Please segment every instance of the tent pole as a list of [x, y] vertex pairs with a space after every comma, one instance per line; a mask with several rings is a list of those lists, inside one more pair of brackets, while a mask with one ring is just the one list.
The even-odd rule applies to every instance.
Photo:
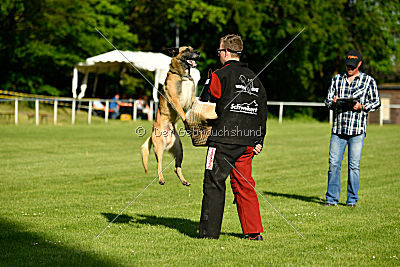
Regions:
[[179, 35], [180, 32], [179, 25], [176, 25], [176, 47], [178, 48], [180, 44]]
[[98, 79], [98, 73], [96, 73], [96, 74], [93, 87], [92, 98], [96, 97], [95, 96], [96, 91], [97, 87]]
[[72, 88], [73, 99], [74, 98], [78, 97], [77, 96], [78, 79], [78, 72], [77, 68], [74, 68], [73, 71]]

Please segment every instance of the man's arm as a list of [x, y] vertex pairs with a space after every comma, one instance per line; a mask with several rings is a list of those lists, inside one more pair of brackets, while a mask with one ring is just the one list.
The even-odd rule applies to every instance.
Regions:
[[261, 135], [260, 140], [258, 140], [256, 144], [263, 146], [264, 141], [266, 133], [266, 126], [268, 115], [267, 103], [267, 99], [265, 99], [265, 113], [263, 114], [261, 114], [261, 121], [262, 119], [261, 126]]
[[[255, 155], [258, 155], [261, 151], [263, 147], [263, 143], [265, 138], [266, 132], [266, 125], [268, 116], [267, 99], [267, 95], [264, 100], [264, 104], [265, 108], [264, 114], [261, 114], [261, 118], [262, 122], [260, 128], [261, 126], [261, 137], [259, 141], [257, 141], [254, 151]], [[260, 89], [266, 91], [260, 81]]]
[[381, 105], [381, 103], [377, 86], [375, 81], [372, 77], [369, 85], [368, 90], [366, 97], [363, 111], [367, 112], [371, 112], [377, 110]]
[[337, 98], [336, 86], [338, 75], [336, 75], [336, 76], [332, 78], [331, 84], [329, 90], [328, 89], [328, 94], [325, 100], [325, 106], [329, 109], [333, 110], [335, 109], [335, 105]]
[[204, 102], [208, 102], [209, 101], [214, 103], [219, 99], [221, 98], [221, 84], [218, 76], [214, 73], [212, 73], [210, 77], [207, 80], [201, 94], [200, 99], [200, 100]]

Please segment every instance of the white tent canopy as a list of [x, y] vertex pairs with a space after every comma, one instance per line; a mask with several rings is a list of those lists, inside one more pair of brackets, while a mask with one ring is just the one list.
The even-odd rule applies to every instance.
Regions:
[[[169, 68], [171, 58], [161, 53], [143, 52], [122, 51], [114, 50], [109, 52], [85, 59], [87, 61], [76, 64], [74, 69], [72, 83], [72, 89], [73, 97], [80, 99], [84, 97], [87, 86], [88, 77], [89, 73], [95, 73], [96, 77], [94, 83], [94, 89], [97, 85], [97, 74], [115, 72], [121, 70], [122, 65], [126, 66], [131, 64], [140, 70], [155, 71], [155, 80], [153, 85], [153, 98], [155, 102], [158, 102], [157, 92], [158, 88], [158, 84], [164, 84]], [[195, 68], [191, 68], [190, 73], [194, 80], [196, 88], [199, 80], [200, 80], [200, 72]], [[85, 75], [82, 82], [79, 95], [77, 95], [78, 81], [78, 71]]]

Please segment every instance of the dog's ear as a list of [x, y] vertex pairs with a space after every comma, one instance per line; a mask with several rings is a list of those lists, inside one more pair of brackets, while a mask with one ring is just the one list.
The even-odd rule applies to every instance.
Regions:
[[167, 48], [162, 51], [172, 56], [173, 57], [177, 56], [179, 53], [179, 48], [175, 47], [170, 47], [172, 48]]

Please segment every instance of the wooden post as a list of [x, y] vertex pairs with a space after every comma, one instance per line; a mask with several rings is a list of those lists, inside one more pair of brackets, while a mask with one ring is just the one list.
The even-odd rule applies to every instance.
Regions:
[[279, 109], [279, 124], [282, 124], [283, 108], [283, 104], [281, 101]]
[[54, 112], [53, 116], [54, 115], [53, 117], [54, 125], [57, 125], [57, 114], [58, 110], [57, 112], [58, 106], [58, 101], [56, 98], [54, 101], [54, 110], [53, 114]]
[[329, 115], [329, 122], [331, 126], [333, 123], [333, 110], [330, 110]]
[[15, 125], [19, 124], [18, 123], [18, 99], [15, 99], [15, 112], [14, 116], [15, 120]]
[[108, 123], [109, 107], [109, 100], [106, 100], [105, 111], [105, 123]]
[[75, 117], [76, 105], [76, 101], [77, 100], [73, 99], [72, 104], [72, 124], [75, 124]]
[[37, 98], [35, 101], [35, 120], [37, 127], [39, 124], [39, 101]]
[[383, 113], [384, 107], [382, 104], [379, 110], [379, 118], [380, 126], [383, 126]]
[[89, 101], [88, 114], [88, 124], [91, 124], [92, 111], [93, 101], [91, 100]]

